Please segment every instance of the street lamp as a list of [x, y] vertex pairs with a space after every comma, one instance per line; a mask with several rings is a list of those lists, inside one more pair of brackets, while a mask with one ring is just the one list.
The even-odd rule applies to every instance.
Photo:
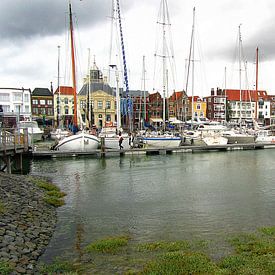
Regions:
[[113, 70], [115, 67], [116, 83], [116, 107], [117, 123], [117, 131], [119, 131], [121, 127], [121, 120], [120, 103], [119, 86], [119, 74], [117, 65], [109, 65]]

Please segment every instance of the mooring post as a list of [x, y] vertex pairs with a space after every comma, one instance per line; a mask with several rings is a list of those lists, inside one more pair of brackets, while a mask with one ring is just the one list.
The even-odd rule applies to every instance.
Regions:
[[105, 152], [106, 154], [105, 149], [105, 137], [101, 137], [101, 157], [105, 157]]

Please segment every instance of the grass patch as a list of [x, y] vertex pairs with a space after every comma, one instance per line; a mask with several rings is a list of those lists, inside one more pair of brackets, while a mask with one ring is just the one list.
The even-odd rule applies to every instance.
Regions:
[[[6, 211], [6, 209], [3, 203], [0, 201], [0, 214], [4, 214]], [[0, 272], [0, 274], [1, 274], [1, 273]]]
[[248, 234], [243, 234], [231, 240], [231, 243], [234, 247], [237, 253], [241, 254], [242, 253], [254, 255], [271, 255], [275, 256], [275, 244], [274, 240], [268, 238], [260, 237], [256, 236], [258, 235]]
[[66, 194], [66, 193], [58, 191], [52, 190], [54, 191], [47, 191], [46, 194], [51, 197], [61, 198], [67, 195]]
[[36, 185], [41, 188], [47, 191], [60, 191], [60, 189], [58, 187], [51, 183], [39, 178], [29, 177], [29, 180]]
[[148, 263], [144, 268], [141, 274], [157, 274], [161, 275], [172, 274], [217, 274], [219, 268], [205, 255], [201, 253], [193, 253], [173, 252], [169, 252]]
[[65, 204], [64, 200], [63, 200], [59, 198], [47, 196], [45, 198], [44, 196], [44, 201], [50, 205], [51, 205], [55, 207], [59, 207], [64, 205]]
[[54, 260], [55, 261], [51, 264], [41, 264], [38, 268], [41, 274], [78, 274], [75, 269], [72, 263], [68, 261], [62, 261], [62, 260], [58, 258]]
[[2, 275], [6, 275], [10, 274], [13, 270], [13, 269], [9, 264], [9, 263], [4, 261], [0, 261], [0, 274]]
[[187, 250], [191, 248], [191, 246], [189, 242], [188, 241], [184, 241], [168, 242], [160, 241], [162, 242], [155, 242], [142, 244], [138, 245], [138, 251], [143, 252], [150, 251], [158, 251], [158, 250], [170, 252], [178, 251], [183, 250]]
[[260, 228], [259, 231], [264, 234], [268, 236], [272, 236], [275, 237], [275, 226], [273, 227], [268, 227]]
[[127, 246], [129, 239], [129, 237], [127, 236], [118, 236], [116, 237], [110, 237], [96, 241], [87, 246], [85, 249], [86, 252], [95, 252], [93, 251], [104, 253], [108, 253], [113, 254], [121, 250], [121, 248]]
[[46, 194], [44, 198], [44, 201], [49, 204], [55, 207], [59, 207], [65, 204], [64, 200], [62, 198], [67, 195], [65, 193], [60, 191], [60, 188], [51, 183], [39, 178], [29, 177], [29, 180], [36, 185], [46, 191]]

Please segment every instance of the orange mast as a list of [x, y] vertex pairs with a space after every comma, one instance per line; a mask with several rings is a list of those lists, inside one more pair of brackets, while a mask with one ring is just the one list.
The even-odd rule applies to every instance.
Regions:
[[77, 102], [76, 85], [76, 76], [75, 59], [74, 41], [73, 30], [73, 24], [71, 6], [71, 2], [69, 5], [69, 9], [70, 27], [71, 45], [71, 49], [72, 67], [72, 76], [73, 84], [74, 102], [74, 118], [73, 122], [74, 126], [77, 126]]

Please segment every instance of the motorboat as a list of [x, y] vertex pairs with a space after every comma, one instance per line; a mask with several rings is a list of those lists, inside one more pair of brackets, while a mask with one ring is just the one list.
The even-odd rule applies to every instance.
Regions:
[[228, 139], [228, 144], [237, 144], [254, 143], [255, 141], [255, 136], [251, 134], [249, 134], [245, 132], [241, 132], [233, 130], [222, 131], [222, 136]]
[[256, 138], [255, 141], [256, 143], [260, 143], [275, 144], [275, 136], [274, 131], [268, 130], [258, 130], [256, 134]]
[[70, 131], [60, 128], [58, 128], [50, 132], [50, 136], [52, 140], [60, 140], [64, 138], [69, 136], [71, 133]]
[[22, 134], [24, 133], [24, 129], [27, 129], [28, 133], [28, 137], [29, 143], [30, 144], [34, 142], [40, 141], [42, 140], [42, 136], [44, 132], [44, 131], [40, 129], [37, 122], [35, 121], [21, 121], [18, 123], [18, 127], [21, 134]]

